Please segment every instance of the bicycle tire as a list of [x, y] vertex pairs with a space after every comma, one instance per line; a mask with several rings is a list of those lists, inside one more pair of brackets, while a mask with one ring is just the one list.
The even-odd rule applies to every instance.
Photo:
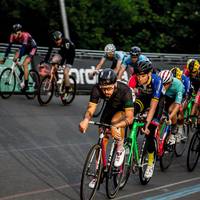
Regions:
[[176, 138], [175, 151], [175, 155], [178, 157], [182, 156], [187, 146], [189, 139], [189, 125], [186, 123], [184, 123], [183, 128], [184, 134], [182, 135], [184, 135], [178, 143], [177, 140]]
[[26, 94], [27, 99], [33, 99], [37, 96], [38, 92], [39, 85], [40, 83], [40, 79], [39, 75], [37, 71], [33, 69], [32, 68], [29, 72], [29, 84], [28, 82], [29, 91], [26, 91], [25, 96]]
[[131, 158], [131, 160], [129, 164], [128, 161], [130, 154], [130, 146], [129, 144], [125, 142], [124, 146], [125, 150], [125, 155], [123, 165], [123, 174], [121, 179], [120, 188], [121, 189], [123, 189], [128, 181], [128, 180], [130, 176], [131, 171], [132, 171], [133, 155], [132, 153]]
[[[198, 161], [200, 154], [200, 138], [198, 130], [199, 131], [198, 129], [193, 135], [188, 149], [187, 160], [187, 167], [188, 171], [192, 172], [195, 168], [198, 162]], [[192, 154], [194, 153], [194, 158]]]
[[67, 91], [67, 95], [66, 99], [63, 99], [63, 98], [65, 94], [65, 92], [62, 96], [61, 94], [61, 100], [63, 104], [63, 105], [67, 105], [71, 103], [74, 99], [76, 94], [76, 90], [77, 86], [76, 85], [76, 81], [74, 77], [70, 75], [69, 77], [70, 83], [70, 88], [68, 93]]
[[[0, 76], [0, 94], [3, 99], [8, 99], [14, 92], [16, 85], [16, 77], [14, 73], [12, 73], [12, 69], [11, 68], [7, 68], [3, 70]], [[8, 88], [9, 86], [10, 84], [10, 89]]]
[[[146, 139], [144, 139], [141, 151], [142, 151], [140, 164], [139, 169], [139, 176], [141, 184], [144, 185], [148, 184], [149, 180], [150, 182], [151, 177], [149, 178], [145, 178], [144, 176], [146, 169], [148, 165], [148, 157], [147, 146]], [[154, 151], [154, 162], [153, 164], [155, 169], [156, 158], [156, 154]], [[155, 143], [155, 140], [154, 141]]]
[[48, 75], [44, 77], [41, 82], [38, 90], [38, 101], [40, 105], [45, 105], [49, 103], [53, 96], [54, 89], [54, 85], [53, 81], [51, 84], [50, 81], [50, 76]]
[[94, 117], [99, 117], [101, 113], [102, 112], [105, 105], [105, 102], [107, 101], [100, 99], [97, 105], [96, 111], [95, 112], [93, 116]]
[[[101, 146], [97, 144], [95, 144], [89, 151], [86, 159], [85, 162], [82, 173], [80, 189], [80, 199], [83, 200], [89, 200], [93, 199], [94, 196], [98, 187], [100, 178], [101, 178], [102, 167], [101, 150]], [[92, 178], [96, 177], [97, 179], [95, 186], [93, 189], [89, 188], [89, 183], [91, 181], [89, 178], [89, 182], [86, 180], [87, 176], [89, 177], [91, 176]], [[100, 160], [98, 168], [96, 170], [96, 159], [97, 155], [99, 157], [100, 155]], [[92, 165], [94, 167], [94, 173], [88, 173]], [[88, 188], [91, 193], [88, 196], [87, 193]], [[94, 166], [92, 164], [92, 162], [94, 162]], [[85, 181], [87, 182], [85, 185]], [[87, 187], [84, 187], [85, 186]]]
[[173, 145], [168, 144], [168, 138], [169, 136], [165, 138], [163, 152], [162, 156], [160, 158], [160, 167], [161, 171], [163, 171], [167, 170], [172, 163], [175, 152], [175, 147], [174, 143]]
[[106, 176], [106, 193], [108, 198], [111, 199], [115, 198], [119, 190], [122, 176], [122, 166], [118, 167], [115, 167], [114, 164], [115, 159], [116, 155], [116, 145], [115, 148], [113, 152], [113, 154], [112, 156], [110, 165], [107, 170], [108, 170]]

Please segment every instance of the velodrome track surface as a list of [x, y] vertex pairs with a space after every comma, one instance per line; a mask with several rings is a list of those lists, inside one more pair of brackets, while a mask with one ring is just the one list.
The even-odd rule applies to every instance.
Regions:
[[[27, 100], [25, 96], [13, 96], [7, 100], [0, 99], [0, 196], [0, 200], [79, 200], [79, 193], [80, 179], [84, 161], [89, 148], [97, 141], [97, 134], [94, 127], [90, 127], [88, 131], [85, 135], [80, 134], [78, 128], [79, 123], [87, 106], [88, 96], [77, 96], [71, 105], [64, 107], [59, 99], [55, 98], [46, 106], [42, 107], [38, 104], [37, 100]], [[175, 158], [172, 165], [165, 173], [160, 171], [159, 163], [157, 163], [154, 175], [148, 185], [142, 186], [139, 182], [138, 178], [132, 174], [127, 185], [118, 195], [116, 199], [142, 199], [149, 200], [190, 199], [200, 200], [200, 163], [197, 167], [195, 171], [191, 173], [187, 172], [186, 165], [186, 155], [180, 158]], [[95, 199], [106, 199], [104, 184], [97, 193]]]

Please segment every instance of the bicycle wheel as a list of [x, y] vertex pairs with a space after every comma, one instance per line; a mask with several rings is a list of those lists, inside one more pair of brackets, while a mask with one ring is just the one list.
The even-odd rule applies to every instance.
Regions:
[[175, 150], [175, 146], [173, 143], [172, 145], [168, 143], [168, 137], [166, 137], [163, 145], [164, 145], [163, 149], [163, 153], [161, 157], [160, 158], [160, 165], [161, 171], [166, 171], [164, 170], [168, 169], [172, 162], [174, 155]]
[[128, 181], [130, 174], [132, 170], [132, 155], [134, 154], [131, 154], [131, 157], [129, 162], [130, 150], [131, 152], [130, 147], [130, 146], [126, 141], [124, 146], [125, 150], [125, 155], [123, 165], [123, 169], [121, 181], [120, 185], [120, 189], [124, 188], [126, 184]]
[[38, 92], [38, 90], [40, 79], [39, 75], [37, 71], [33, 69], [32, 68], [29, 72], [28, 85], [29, 90], [28, 91], [27, 90], [25, 94], [27, 98], [28, 99], [34, 99], [36, 96]]
[[114, 163], [116, 155], [116, 146], [113, 152], [113, 154], [112, 156], [110, 165], [107, 170], [108, 170], [106, 176], [106, 191], [107, 197], [111, 199], [115, 197], [117, 195], [118, 189], [119, 191], [122, 176], [123, 172], [122, 174], [122, 167], [124, 166], [116, 167], [115, 168]]
[[39, 101], [40, 105], [44, 105], [49, 103], [53, 95], [54, 87], [54, 83], [52, 82], [50, 82], [50, 76], [45, 76], [41, 82], [38, 90], [38, 103]]
[[98, 102], [96, 110], [93, 116], [94, 117], [98, 117], [101, 113], [105, 105], [105, 100], [99, 99], [99, 102]]
[[7, 68], [3, 70], [0, 76], [0, 94], [3, 99], [8, 99], [14, 92], [16, 84], [16, 77], [14, 73], [11, 72], [13, 71], [9, 68]]
[[67, 91], [67, 95], [65, 95], [65, 93], [61, 95], [61, 100], [64, 106], [65, 105], [69, 104], [74, 100], [76, 93], [76, 81], [74, 77], [70, 75], [69, 77], [70, 83], [70, 87], [68, 93]]
[[[147, 147], [146, 138], [143, 143], [141, 151], [142, 151], [141, 158], [141, 160], [139, 170], [139, 175], [140, 181], [142, 185], [146, 185], [150, 180], [152, 178], [147, 178], [144, 176], [148, 165], [148, 154]], [[156, 154], [154, 151], [154, 162], [153, 164], [155, 168], [156, 158]]]
[[187, 167], [188, 171], [193, 171], [195, 168], [198, 162], [198, 161], [200, 154], [200, 136], [198, 131], [200, 130], [197, 130], [194, 134], [191, 140], [188, 151], [187, 160]]
[[[87, 156], [84, 166], [81, 179], [80, 192], [80, 199], [83, 200], [92, 200], [98, 187], [102, 169], [101, 149], [100, 145], [96, 144], [90, 150]], [[89, 184], [95, 177], [96, 181], [94, 188], [89, 188]], [[97, 160], [99, 160], [99, 163], [97, 167], [97, 164]]]
[[181, 138], [177, 137], [176, 137], [175, 152], [175, 153], [177, 157], [181, 156], [184, 152], [186, 148], [189, 138], [189, 126], [185, 123], [184, 122], [183, 129], [183, 134], [179, 137]]

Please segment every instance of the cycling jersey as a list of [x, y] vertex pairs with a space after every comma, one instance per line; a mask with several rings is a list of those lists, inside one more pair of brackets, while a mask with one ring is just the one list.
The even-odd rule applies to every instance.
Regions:
[[44, 62], [48, 62], [50, 58], [54, 46], [58, 48], [59, 48], [58, 52], [61, 56], [62, 57], [61, 64], [62, 65], [66, 64], [73, 65], [75, 56], [75, 46], [73, 42], [67, 39], [63, 38], [62, 41], [62, 42], [61, 46], [58, 47], [53, 44], [51, 44], [45, 57]]
[[140, 54], [136, 63], [133, 63], [131, 59], [131, 55], [126, 56], [123, 61], [122, 64], [123, 67], [126, 68], [129, 66], [133, 68], [136, 67], [137, 67], [137, 62], [140, 61], [149, 61], [150, 62], [149, 58], [148, 58], [144, 55], [141, 54], [141, 56]]
[[144, 111], [150, 107], [151, 105], [151, 100], [155, 98], [158, 102], [152, 121], [148, 128], [149, 128], [151, 134], [147, 135], [146, 134], [147, 140], [147, 148], [149, 153], [155, 152], [154, 135], [156, 127], [158, 124], [163, 112], [164, 106], [164, 97], [162, 94], [162, 90], [163, 86], [161, 78], [157, 75], [155, 74], [151, 74], [151, 75], [146, 85], [139, 85], [138, 81], [137, 80], [137, 76], [135, 75], [132, 76], [129, 81], [129, 87], [138, 89], [138, 93], [136, 95], [136, 99], [134, 103], [134, 115], [135, 115]]
[[195, 93], [197, 93], [199, 88], [200, 82], [200, 68], [199, 71], [196, 77], [194, 78], [191, 77], [189, 70], [185, 68], [184, 71], [185, 76], [189, 77], [190, 78], [190, 82], [194, 89]]
[[106, 98], [106, 97], [99, 87], [97, 83], [92, 89], [90, 97], [90, 102], [97, 104], [100, 98], [103, 99], [105, 99], [106, 101], [106, 105], [102, 113], [100, 121], [101, 122], [110, 124], [111, 122], [111, 120], [114, 114], [119, 111], [124, 111], [125, 108], [133, 108], [133, 103], [131, 89], [125, 84], [121, 82], [117, 82], [117, 86], [114, 91], [111, 97], [110, 98], [106, 100]]
[[184, 86], [185, 92], [184, 91], [184, 96], [188, 95], [190, 92], [191, 84], [190, 83], [190, 79], [186, 76], [183, 74], [181, 77], [182, 82]]
[[183, 83], [179, 80], [176, 78], [174, 76], [172, 82], [170, 86], [167, 90], [168, 91], [164, 91], [165, 95], [172, 99], [174, 99], [175, 103], [180, 104], [182, 103], [183, 95], [185, 91]]
[[37, 45], [35, 41], [32, 37], [28, 32], [21, 32], [20, 36], [16, 36], [15, 34], [11, 34], [10, 37], [9, 45], [7, 49], [5, 54], [5, 58], [7, 58], [8, 54], [10, 53], [11, 47], [13, 43], [22, 44], [21, 48], [20, 46], [19, 59], [26, 54], [29, 54], [31, 58], [34, 54], [35, 56]]
[[126, 52], [120, 51], [115, 51], [113, 57], [111, 58], [106, 54], [108, 53], [104, 53], [103, 57], [101, 57], [105, 60], [108, 60], [113, 61], [111, 68], [111, 69], [115, 69], [116, 66], [118, 61], [123, 61], [126, 56], [127, 56]]
[[159, 99], [161, 95], [162, 89], [163, 87], [161, 78], [157, 75], [155, 74], [151, 74], [151, 76], [146, 85], [139, 85], [138, 81], [137, 80], [137, 76], [135, 75], [132, 76], [129, 81], [129, 86], [132, 88], [136, 88], [138, 89], [138, 93], [137, 95], [143, 94], [155, 99]]

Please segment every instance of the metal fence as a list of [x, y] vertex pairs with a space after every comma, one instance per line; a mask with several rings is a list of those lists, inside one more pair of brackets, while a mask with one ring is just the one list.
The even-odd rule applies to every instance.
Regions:
[[[103, 55], [103, 51], [94, 50], [80, 49], [76, 49], [76, 55], [73, 67], [70, 72], [75, 76], [77, 83], [78, 88], [78, 92], [86, 92], [90, 91], [91, 87], [96, 83], [96, 79], [91, 79], [89, 76], [90, 71], [92, 70], [102, 56]], [[178, 66], [178, 67], [182, 68], [186, 63], [189, 58], [195, 58], [199, 60], [200, 60], [200, 54], [183, 54], [161, 53], [142, 53], [145, 55], [150, 59], [155, 67], [163, 69], [170, 68], [174, 66]], [[37, 56], [35, 56], [34, 60], [33, 65], [37, 68], [38, 63], [42, 60], [43, 60], [48, 50], [48, 47], [43, 47], [39, 46], [37, 52]], [[0, 53], [1, 53], [5, 52], [6, 48], [9, 45], [6, 43], [0, 43]], [[12, 49], [11, 50], [10, 58], [12, 58], [13, 54], [19, 47], [19, 45], [13, 45]], [[107, 60], [104, 67], [110, 66], [110, 62], [108, 61]], [[58, 48], [54, 48], [52, 54], [57, 52]], [[124, 78], [127, 79], [128, 77], [127, 71], [124, 75]]]

